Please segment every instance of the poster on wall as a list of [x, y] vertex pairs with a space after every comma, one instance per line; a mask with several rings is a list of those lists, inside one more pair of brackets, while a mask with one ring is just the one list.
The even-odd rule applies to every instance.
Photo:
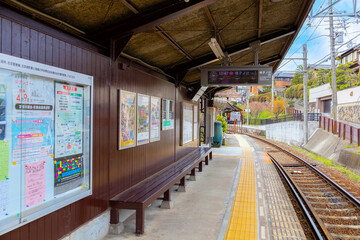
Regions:
[[119, 111], [120, 115], [119, 120], [120, 118], [119, 128], [120, 134], [119, 132], [120, 138], [119, 145], [119, 149], [123, 149], [136, 146], [136, 93], [120, 90], [120, 109]]
[[160, 141], [160, 125], [161, 117], [160, 119], [161, 109], [161, 99], [156, 97], [151, 96], [151, 108], [150, 127], [150, 142]]
[[78, 86], [59, 83], [55, 83], [55, 107], [56, 111], [55, 116], [55, 158], [67, 157], [68, 156], [80, 154], [83, 152], [83, 107], [84, 101], [83, 92], [83, 88]]
[[183, 145], [192, 141], [193, 141], [193, 106], [192, 104], [182, 103], [182, 145]]
[[162, 130], [166, 130], [173, 129], [174, 127], [174, 101], [170, 100], [163, 99], [162, 102]]
[[38, 160], [51, 161], [54, 147], [54, 95], [54, 82], [39, 77], [27, 75], [22, 75], [22, 80], [16, 79], [13, 83], [13, 101], [12, 132], [12, 151], [13, 161], [18, 163], [26, 161], [26, 163]]
[[194, 140], [198, 139], [198, 106], [194, 105]]
[[139, 145], [149, 143], [150, 133], [149, 135], [150, 127], [150, 123], [149, 125], [150, 119], [150, 97], [146, 95], [138, 94], [137, 103], [137, 144]]

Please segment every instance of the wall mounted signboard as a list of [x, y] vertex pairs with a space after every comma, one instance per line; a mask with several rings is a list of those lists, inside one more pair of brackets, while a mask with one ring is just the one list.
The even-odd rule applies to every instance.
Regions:
[[138, 94], [137, 103], [137, 145], [139, 145], [149, 143], [150, 133], [149, 135], [150, 125], [150, 98], [148, 95]]
[[162, 99], [162, 130], [166, 130], [173, 129], [174, 127], [174, 101], [170, 100]]
[[183, 145], [192, 141], [193, 141], [193, 106], [192, 104], [184, 103], [183, 101], [182, 106], [182, 116], [181, 120], [182, 126], [181, 137], [182, 135], [182, 145]]
[[201, 69], [201, 86], [231, 86], [244, 85], [242, 86], [251, 85], [260, 85], [262, 86], [271, 85], [272, 73], [272, 67], [266, 66], [253, 66], [248, 65], [244, 66], [218, 66], [208, 67]]
[[150, 127], [150, 142], [160, 141], [160, 133], [161, 113], [161, 99], [156, 97], [151, 96], [151, 108]]
[[122, 89], [120, 92], [120, 102], [119, 107], [120, 107], [119, 111], [120, 115], [119, 117], [120, 121], [119, 126], [119, 149], [123, 149], [136, 146], [136, 93], [124, 91]]
[[92, 95], [93, 77], [70, 71], [3, 54], [0, 54], [0, 235], [87, 196], [92, 194], [91, 174], [92, 156]]

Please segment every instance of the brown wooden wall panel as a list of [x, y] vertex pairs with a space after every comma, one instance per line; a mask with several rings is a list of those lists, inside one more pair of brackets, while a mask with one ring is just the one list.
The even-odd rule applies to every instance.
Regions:
[[[156, 173], [191, 151], [198, 145], [198, 141], [180, 147], [180, 102], [188, 101], [185, 89], [178, 89], [162, 75], [138, 65], [125, 59], [120, 59], [114, 63], [107, 57], [100, 54], [103, 50], [77, 39], [36, 22], [18, 14], [10, 14], [0, 5], [0, 52], [42, 63], [94, 76], [93, 149], [93, 195], [65, 207], [1, 236], [0, 240], [50, 240], [60, 238], [105, 211], [108, 207], [109, 198], [123, 191], [144, 179]], [[118, 150], [118, 134], [119, 96], [120, 90], [125, 90], [175, 101], [175, 128], [171, 130], [161, 131], [161, 140], [159, 141], [123, 150]], [[118, 69], [120, 61], [129, 67], [125, 70]]]

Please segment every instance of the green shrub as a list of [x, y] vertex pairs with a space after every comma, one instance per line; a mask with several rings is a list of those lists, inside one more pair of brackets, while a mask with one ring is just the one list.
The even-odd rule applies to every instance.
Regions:
[[220, 121], [222, 125], [222, 128], [223, 134], [226, 133], [227, 129], [227, 122], [223, 117], [223, 116], [218, 114], [217, 117], [217, 121]]

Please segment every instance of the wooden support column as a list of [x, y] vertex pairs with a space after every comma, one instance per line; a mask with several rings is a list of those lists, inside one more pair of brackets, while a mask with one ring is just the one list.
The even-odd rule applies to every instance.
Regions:
[[125, 35], [115, 39], [111, 39], [111, 50], [110, 54], [112, 61], [114, 61], [115, 62], [120, 55], [122, 51], [123, 51], [127, 44], [130, 40], [133, 35], [133, 33], [132, 32]]
[[350, 143], [353, 143], [353, 126], [350, 126]]
[[115, 208], [111, 208], [110, 213], [110, 224], [118, 224], [119, 222], [119, 210]]
[[198, 166], [199, 172], [202, 172], [202, 161], [200, 161]]

